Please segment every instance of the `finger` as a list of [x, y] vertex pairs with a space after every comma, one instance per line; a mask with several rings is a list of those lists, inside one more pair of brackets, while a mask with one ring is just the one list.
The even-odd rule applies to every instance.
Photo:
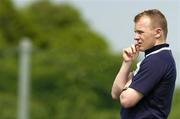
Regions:
[[131, 56], [130, 50], [131, 49], [127, 48], [125, 50], [124, 48], [124, 52], [127, 56]]
[[135, 55], [136, 51], [136, 48], [134, 44], [132, 45], [131, 46], [132, 51]]
[[140, 44], [135, 44], [136, 51], [139, 51], [140, 46], [138, 45]]
[[131, 47], [130, 47], [127, 49], [130, 56], [131, 55], [133, 54], [133, 51]]
[[124, 49], [123, 52], [128, 55], [129, 54], [128, 49]]

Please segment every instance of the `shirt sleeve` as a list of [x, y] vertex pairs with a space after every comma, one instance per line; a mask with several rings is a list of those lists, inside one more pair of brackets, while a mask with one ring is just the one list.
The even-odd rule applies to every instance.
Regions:
[[160, 61], [157, 59], [149, 58], [151, 59], [145, 60], [143, 61], [140, 66], [139, 70], [135, 76], [133, 77], [131, 85], [129, 87], [134, 89], [141, 93], [145, 96], [148, 95], [149, 92], [156, 86], [163, 76], [165, 68], [165, 67], [164, 63]]

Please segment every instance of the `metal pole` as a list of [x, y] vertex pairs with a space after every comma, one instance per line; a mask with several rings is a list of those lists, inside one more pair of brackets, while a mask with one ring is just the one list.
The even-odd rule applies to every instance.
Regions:
[[29, 87], [30, 89], [29, 85], [30, 75], [29, 76], [30, 72], [30, 59], [31, 47], [31, 43], [29, 39], [27, 38], [25, 38], [21, 41], [20, 46], [20, 62], [19, 77], [18, 94], [18, 119], [28, 119], [29, 115], [28, 113], [29, 111], [29, 91], [30, 93]]

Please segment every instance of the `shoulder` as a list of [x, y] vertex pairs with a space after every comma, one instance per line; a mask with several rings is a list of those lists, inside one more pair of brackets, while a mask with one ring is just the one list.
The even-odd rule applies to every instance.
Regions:
[[[141, 65], [150, 67], [154, 68], [152, 67], [159, 68], [163, 67], [164, 68], [169, 65], [174, 64], [174, 59], [172, 55], [171, 51], [167, 51], [169, 50], [165, 51], [162, 51], [158, 53], [150, 55], [146, 57], [145, 58], [142, 63]], [[159, 66], [161, 67], [158, 67]]]

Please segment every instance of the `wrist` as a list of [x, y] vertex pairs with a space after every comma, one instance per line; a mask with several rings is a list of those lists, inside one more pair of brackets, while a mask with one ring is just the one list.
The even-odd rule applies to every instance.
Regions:
[[122, 69], [125, 75], [126, 73], [128, 77], [129, 74], [131, 69], [132, 62], [128, 62], [124, 61], [122, 62], [121, 71]]
[[130, 66], [132, 65], [132, 61], [125, 61], [125, 59], [122, 63], [123, 65]]

